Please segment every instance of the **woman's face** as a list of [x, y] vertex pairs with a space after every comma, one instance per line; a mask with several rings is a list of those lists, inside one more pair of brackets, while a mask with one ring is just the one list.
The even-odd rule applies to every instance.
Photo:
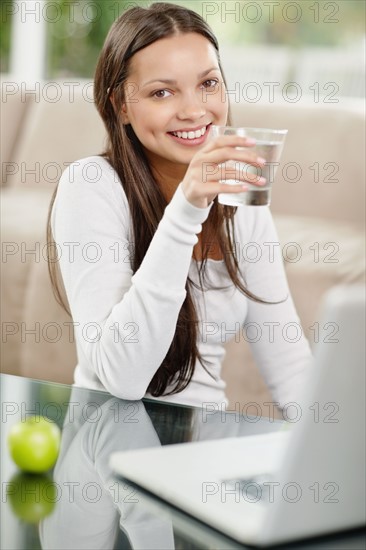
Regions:
[[131, 61], [129, 77], [125, 85], [126, 101], [122, 110], [122, 123], [130, 124], [144, 148], [150, 162], [158, 169], [171, 164], [188, 165], [194, 155], [207, 140], [209, 124], [225, 125], [228, 113], [228, 105], [222, 76], [215, 49], [208, 39], [197, 33], [185, 33], [159, 40], [135, 54]]

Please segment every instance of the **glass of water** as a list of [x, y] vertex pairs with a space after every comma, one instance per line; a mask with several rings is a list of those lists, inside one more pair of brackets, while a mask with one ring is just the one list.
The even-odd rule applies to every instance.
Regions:
[[[271, 198], [271, 191], [277, 168], [279, 165], [283, 147], [288, 130], [284, 129], [279, 130], [273, 129], [218, 126], [212, 125], [211, 130], [210, 137], [214, 137], [224, 135], [237, 135], [243, 137], [254, 138], [256, 141], [256, 145], [247, 149], [254, 152], [259, 157], [266, 159], [266, 164], [262, 167], [255, 164], [248, 164], [237, 161], [231, 161], [228, 167], [225, 163], [218, 166], [222, 175], [221, 182], [230, 185], [236, 185], [243, 182], [238, 180], [232, 179], [233, 171], [233, 166], [240, 171], [248, 181], [247, 186], [249, 190], [236, 194], [230, 194], [222, 193], [218, 195], [218, 200], [221, 204], [233, 206], [240, 206], [244, 205], [257, 206], [269, 205]], [[267, 178], [265, 185], [258, 186], [248, 182], [252, 181], [256, 181], [261, 177]]]

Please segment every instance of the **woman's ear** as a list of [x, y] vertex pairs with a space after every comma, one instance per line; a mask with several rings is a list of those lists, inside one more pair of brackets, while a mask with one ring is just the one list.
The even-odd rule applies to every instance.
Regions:
[[126, 103], [122, 104], [121, 114], [122, 122], [124, 125], [129, 124], [129, 117], [128, 117]]
[[[124, 125], [129, 124], [129, 119], [127, 113], [127, 108], [125, 103], [123, 103], [122, 105], [121, 114], [120, 112], [121, 116], [122, 122]], [[112, 91], [112, 93], [110, 96], [110, 100], [112, 104], [115, 111], [116, 111], [116, 106], [115, 101], [114, 94]]]

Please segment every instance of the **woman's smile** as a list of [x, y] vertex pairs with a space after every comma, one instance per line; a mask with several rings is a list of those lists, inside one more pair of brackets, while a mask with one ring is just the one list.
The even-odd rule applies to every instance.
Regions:
[[209, 129], [211, 125], [211, 123], [199, 127], [198, 129], [194, 128], [191, 129], [187, 128], [171, 132], [168, 132], [168, 135], [172, 137], [175, 142], [185, 146], [191, 147], [203, 144], [206, 140], [209, 133]]

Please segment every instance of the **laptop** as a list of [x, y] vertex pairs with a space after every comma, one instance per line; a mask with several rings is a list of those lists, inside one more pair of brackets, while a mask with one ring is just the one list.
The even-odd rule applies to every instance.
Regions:
[[314, 367], [310, 371], [305, 390], [297, 406], [300, 413], [298, 422], [281, 424], [278, 432], [208, 441], [202, 441], [115, 453], [110, 456], [110, 465], [118, 476], [173, 506], [241, 543], [262, 547], [358, 527], [365, 524], [365, 288], [358, 286], [334, 287], [327, 293], [322, 309], [320, 339], [314, 350]]

